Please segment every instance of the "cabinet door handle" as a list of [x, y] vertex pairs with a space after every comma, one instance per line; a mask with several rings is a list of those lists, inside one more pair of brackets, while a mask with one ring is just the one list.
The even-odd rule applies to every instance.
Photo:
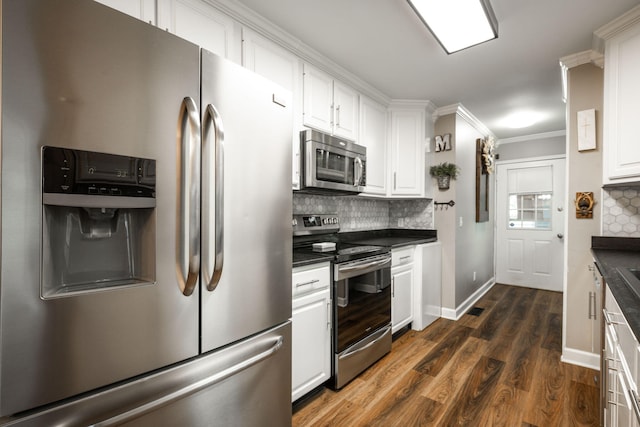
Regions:
[[340, 127], [340, 106], [339, 104], [336, 108], [336, 126], [339, 127]]
[[397, 188], [397, 173], [395, 172], [394, 171], [393, 180], [394, 181], [393, 186], [394, 190], [398, 189]]
[[297, 283], [295, 288], [304, 286], [308, 285], [311, 285], [319, 282], [321, 280], [317, 279], [315, 279], [313, 280], [301, 283]]
[[392, 298], [394, 298], [395, 294], [395, 277], [392, 277], [392, 284], [391, 282], [392, 288]]
[[609, 325], [615, 325], [624, 324], [623, 322], [615, 321], [611, 319], [610, 314], [606, 308], [603, 308], [603, 315], [605, 319], [605, 322]]
[[638, 395], [635, 390], [631, 389], [629, 389], [629, 395], [632, 405], [633, 411], [637, 420], [640, 421], [640, 404], [638, 401]]
[[332, 303], [331, 305], [331, 300], [328, 300], [327, 303], [327, 330], [330, 330], [331, 328], [331, 322], [332, 314], [331, 309]]
[[595, 292], [589, 292], [589, 307], [588, 318], [591, 319], [596, 319], [596, 297]]

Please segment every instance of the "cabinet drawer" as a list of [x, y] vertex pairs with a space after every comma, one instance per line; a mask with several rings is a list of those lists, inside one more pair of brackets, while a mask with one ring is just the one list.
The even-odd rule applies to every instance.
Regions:
[[292, 296], [302, 295], [310, 292], [314, 292], [321, 289], [329, 288], [330, 284], [330, 264], [326, 262], [320, 264], [316, 264], [300, 267], [293, 269], [292, 282]]
[[415, 250], [415, 246], [408, 247], [394, 250], [392, 250], [392, 267], [400, 266], [401, 265], [413, 263], [413, 259]]

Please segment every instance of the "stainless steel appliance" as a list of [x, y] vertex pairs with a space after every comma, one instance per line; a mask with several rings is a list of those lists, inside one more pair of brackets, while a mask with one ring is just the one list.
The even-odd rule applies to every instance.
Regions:
[[[170, 34], [89, 0], [2, 0], [2, 150], [0, 326], [0, 425], [264, 425], [288, 425], [291, 421], [290, 313], [291, 287], [290, 94], [260, 77]], [[251, 166], [265, 163], [270, 167], [257, 170]]]
[[364, 191], [366, 183], [366, 147], [347, 141], [341, 140], [332, 136], [313, 130], [306, 130], [301, 132], [302, 172], [302, 191], [310, 192], [357, 193]]
[[339, 221], [336, 215], [294, 215], [294, 246], [297, 251], [313, 252], [313, 242], [332, 242], [336, 244], [334, 250], [323, 250], [319, 253], [332, 256], [333, 287], [332, 291], [333, 311], [333, 374], [330, 385], [338, 390], [390, 351], [392, 342], [391, 317], [391, 255], [389, 247], [370, 245], [363, 245], [344, 241], [337, 232], [339, 228]]

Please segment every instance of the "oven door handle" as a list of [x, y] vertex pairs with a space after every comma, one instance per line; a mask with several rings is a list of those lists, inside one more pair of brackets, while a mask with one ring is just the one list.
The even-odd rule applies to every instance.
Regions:
[[390, 329], [389, 327], [385, 327], [367, 337], [368, 340], [372, 340], [366, 343], [360, 343], [360, 345], [356, 344], [353, 347], [343, 354], [338, 357], [345, 358], [357, 353], [364, 351], [374, 345], [382, 339], [383, 339]]
[[359, 262], [348, 263], [347, 265], [337, 265], [337, 276], [336, 280], [340, 280], [358, 275], [364, 274], [391, 266], [391, 257], [387, 256], [383, 256], [385, 257], [372, 260], [367, 260]]

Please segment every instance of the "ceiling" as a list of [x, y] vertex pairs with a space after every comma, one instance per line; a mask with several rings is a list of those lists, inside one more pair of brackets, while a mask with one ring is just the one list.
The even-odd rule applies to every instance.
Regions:
[[[593, 31], [639, 4], [639, 0], [490, 0], [498, 22], [498, 39], [449, 55], [445, 53], [405, 0], [238, 0], [243, 4], [393, 99], [412, 99], [429, 100], [439, 107], [460, 103], [500, 139], [505, 139], [565, 130], [565, 105], [562, 100], [562, 85], [559, 58], [591, 49]], [[524, 109], [541, 113], [542, 121], [530, 127], [513, 130], [499, 123], [506, 114]]]

